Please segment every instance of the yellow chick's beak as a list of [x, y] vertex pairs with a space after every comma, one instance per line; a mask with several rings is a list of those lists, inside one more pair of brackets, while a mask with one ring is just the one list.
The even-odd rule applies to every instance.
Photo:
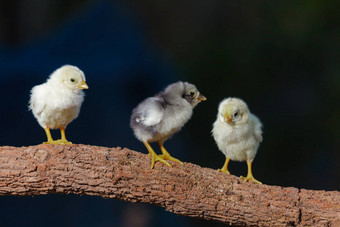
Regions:
[[228, 113], [227, 113], [223, 116], [225, 117], [225, 121], [228, 123], [231, 123], [232, 121], [232, 119], [230, 118]]
[[89, 88], [85, 81], [83, 79], [81, 83], [78, 87], [80, 89], [88, 89]]
[[206, 97], [201, 94], [197, 97], [197, 100], [201, 101], [205, 101], [208, 99]]

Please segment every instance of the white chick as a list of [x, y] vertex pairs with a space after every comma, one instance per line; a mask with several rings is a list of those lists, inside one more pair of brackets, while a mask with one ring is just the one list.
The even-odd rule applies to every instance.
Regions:
[[[65, 65], [53, 72], [45, 83], [33, 87], [31, 91], [31, 95], [29, 103], [29, 109], [32, 110], [33, 114], [37, 120], [41, 127], [43, 127], [47, 136], [47, 141], [43, 144], [73, 144], [67, 140], [65, 134], [65, 129], [68, 124], [78, 116], [82, 102], [84, 101], [84, 94], [83, 89], [88, 89], [88, 86], [85, 81], [84, 73], [77, 67], [69, 65]], [[53, 140], [49, 129], [60, 129], [61, 135], [61, 140]]]
[[219, 149], [225, 154], [226, 158], [225, 164], [219, 171], [229, 174], [228, 167], [229, 160], [238, 161], [247, 161], [248, 169], [247, 177], [240, 177], [246, 182], [250, 180], [260, 184], [262, 184], [253, 177], [251, 166], [257, 152], [259, 144], [262, 140], [262, 125], [259, 119], [255, 115], [251, 114], [246, 104], [243, 100], [236, 98], [225, 98], [219, 105], [217, 118], [213, 125], [212, 134]]
[[[130, 125], [137, 139], [144, 143], [152, 158], [151, 169], [153, 168], [156, 161], [160, 161], [170, 167], [172, 166], [165, 160], [169, 160], [184, 164], [177, 159], [172, 157], [166, 150], [162, 144], [175, 133], [180, 130], [191, 117], [193, 112], [193, 108], [201, 101], [207, 100], [204, 96], [200, 94], [195, 85], [181, 81], [170, 85], [161, 92], [153, 97], [148, 98], [141, 102], [133, 111], [130, 121]], [[162, 155], [157, 155], [149, 144], [151, 142], [157, 142], [162, 152]]]

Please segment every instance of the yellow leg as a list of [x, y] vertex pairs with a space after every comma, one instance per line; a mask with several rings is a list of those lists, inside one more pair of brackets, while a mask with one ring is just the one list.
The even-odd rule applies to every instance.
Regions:
[[242, 178], [245, 182], [252, 181], [259, 184], [263, 184], [262, 183], [254, 178], [252, 172], [252, 163], [251, 161], [247, 161], [248, 171], [247, 177], [245, 177], [241, 176], [241, 180]]
[[158, 156], [164, 159], [164, 160], [168, 160], [172, 161], [177, 162], [182, 165], [184, 165], [182, 164], [184, 163], [179, 160], [171, 156], [167, 151], [163, 145], [163, 143], [159, 142], [158, 141], [158, 146], [159, 146], [162, 152], [162, 153], [163, 154]]
[[168, 166], [171, 167], [171, 165], [166, 161], [162, 158], [157, 155], [152, 148], [149, 143], [149, 142], [146, 141], [145, 143], [143, 140], [143, 143], [149, 152], [149, 154], [151, 157], [151, 169], [155, 168], [154, 167], [155, 162], [158, 161], [159, 161]]
[[57, 144], [65, 145], [72, 144], [72, 142], [67, 141], [65, 134], [65, 128], [61, 127], [60, 129], [61, 135], [61, 139], [54, 142]]
[[228, 165], [230, 160], [229, 156], [228, 158], [227, 156], [224, 164], [222, 168], [217, 170], [220, 172], [223, 172], [229, 175], [230, 173], [228, 170]]
[[47, 138], [47, 142], [42, 143], [44, 144], [53, 144], [54, 142], [54, 141], [51, 135], [49, 127], [45, 127], [47, 128], [44, 128]]

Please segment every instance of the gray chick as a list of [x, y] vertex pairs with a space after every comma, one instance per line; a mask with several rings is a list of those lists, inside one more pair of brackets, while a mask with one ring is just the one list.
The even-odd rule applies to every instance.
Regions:
[[[174, 161], [183, 164], [180, 160], [172, 157], [166, 150], [162, 144], [175, 133], [180, 130], [191, 117], [193, 112], [193, 108], [201, 101], [205, 101], [206, 99], [197, 89], [194, 85], [187, 82], [179, 81], [168, 86], [160, 93], [152, 97], [150, 97], [141, 102], [133, 111], [130, 121], [130, 127], [132, 128], [137, 139], [141, 141], [146, 147], [152, 159], [151, 164], [151, 169], [153, 169], [155, 162], [159, 161], [170, 167], [172, 166], [165, 160]], [[157, 155], [150, 145], [150, 142], [157, 142], [162, 152], [162, 155]]]

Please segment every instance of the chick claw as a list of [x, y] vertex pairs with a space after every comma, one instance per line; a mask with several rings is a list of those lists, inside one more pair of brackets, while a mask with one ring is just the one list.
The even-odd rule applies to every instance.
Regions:
[[158, 156], [165, 160], [168, 160], [176, 162], [182, 165], [184, 165], [182, 164], [184, 163], [179, 160], [171, 156], [167, 151], [163, 145], [163, 143], [162, 142], [158, 142], [158, 146], [159, 146], [162, 152], [162, 153], [163, 154]]
[[51, 144], [64, 145], [68, 145], [72, 144], [72, 142], [68, 142], [70, 141], [59, 139], [61, 140], [55, 140], [44, 142], [42, 143], [45, 144]]
[[151, 169], [155, 168], [154, 167], [154, 165], [156, 161], [160, 161], [161, 162], [169, 167], [172, 167], [169, 163], [162, 158], [157, 155], [154, 151], [150, 145], [148, 141], [143, 141], [143, 143], [149, 152], [149, 154], [151, 157]]
[[47, 142], [43, 142], [43, 144], [55, 144], [55, 141], [45, 141]]
[[158, 155], [156, 154], [152, 154], [151, 157], [151, 169], [155, 168], [154, 167], [154, 165], [156, 161], [160, 161], [161, 162], [169, 167], [172, 167], [170, 164]]
[[257, 180], [252, 176], [247, 175], [249, 176], [245, 177], [241, 176], [240, 178], [244, 180], [244, 182], [253, 181], [253, 182], [259, 184], [263, 184], [261, 182]]
[[230, 172], [228, 170], [218, 169], [218, 172], [222, 172], [228, 174], [226, 175], [230, 175]]
[[244, 182], [252, 181], [258, 184], [262, 184], [262, 183], [254, 178], [252, 172], [252, 161], [247, 160], [248, 171], [247, 176], [248, 177], [245, 177], [241, 176], [240, 178], [244, 180]]
[[168, 160], [176, 162], [182, 165], [184, 165], [182, 164], [184, 163], [179, 160], [171, 156], [166, 154], [161, 154], [163, 155], [157, 155], [164, 160]]
[[73, 144], [72, 143], [72, 142], [62, 139], [61, 139], [54, 141], [55, 143], [53, 144], [67, 145]]
[[228, 174], [226, 175], [230, 175], [230, 172], [228, 170], [228, 165], [230, 160], [231, 159], [227, 157], [223, 166], [221, 169], [218, 169], [218, 172], [222, 172]]

